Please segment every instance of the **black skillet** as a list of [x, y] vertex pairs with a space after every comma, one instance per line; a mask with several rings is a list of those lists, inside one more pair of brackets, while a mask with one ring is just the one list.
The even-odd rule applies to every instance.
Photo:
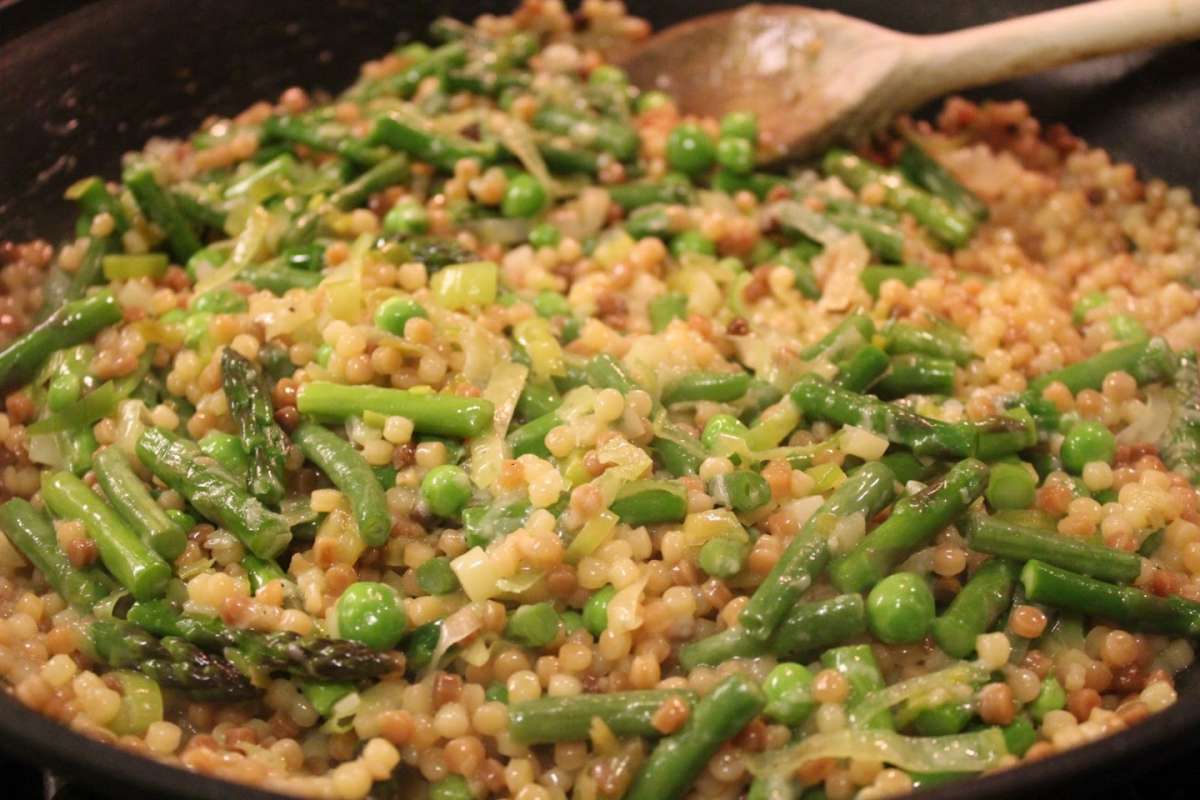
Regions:
[[[419, 35], [434, 16], [445, 13], [462, 18], [509, 9], [508, 3], [443, 0], [437, 3], [396, 0], [0, 0], [0, 240], [66, 236], [73, 215], [60, 195], [73, 179], [95, 173], [117, 175], [121, 152], [139, 147], [150, 136], [184, 135], [210, 113], [231, 114], [292, 84], [335, 90], [351, 81], [360, 62], [385, 52], [398, 36]], [[1095, 61], [985, 91], [978, 96], [1027, 99], [1040, 120], [1067, 123], [1073, 131], [1150, 174], [1193, 189], [1200, 187], [1200, 159], [1194, 132], [1200, 127], [1200, 45]], [[1185, 782], [1194, 769], [1186, 754], [1198, 753], [1190, 735], [1200, 732], [1200, 679], [1194, 670], [1180, 678], [1180, 702], [1130, 731], [1017, 770], [932, 790], [921, 797], [967, 800], [1061, 796], [1105, 797], [1173, 766]], [[277, 796], [185, 772], [99, 744], [26, 709], [6, 696], [0, 697], [0, 751], [49, 766], [89, 788], [123, 798], [271, 798]], [[833, 8], [901, 31], [938, 32], [1062, 5], [1051, 0], [818, 0], [807, 4]], [[661, 0], [631, 4], [657, 26], [738, 4], [718, 0]], [[1193, 796], [1184, 786], [1170, 797]]]

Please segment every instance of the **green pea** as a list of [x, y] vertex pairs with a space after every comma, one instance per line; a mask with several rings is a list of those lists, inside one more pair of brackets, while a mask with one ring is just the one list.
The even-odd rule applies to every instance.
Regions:
[[314, 355], [314, 359], [321, 367], [327, 367], [330, 359], [333, 353], [333, 347], [325, 342], [316, 351]]
[[558, 245], [561, 240], [561, 233], [558, 228], [549, 223], [542, 223], [531, 229], [528, 238], [529, 244], [535, 248], [550, 247]]
[[769, 673], [762, 686], [767, 699], [767, 703], [764, 714], [788, 726], [796, 726], [803, 722], [817, 706], [812, 696], [813, 675], [805, 666], [795, 663], [785, 662], [779, 664]]
[[718, 141], [716, 156], [719, 165], [735, 174], [747, 174], [753, 171], [755, 160], [754, 146], [750, 140], [738, 137], [723, 137]]
[[441, 636], [441, 621], [434, 621], [417, 627], [408, 638], [405, 645], [406, 665], [409, 672], [419, 672], [431, 663], [433, 654], [436, 650]]
[[620, 87], [628, 84], [628, 78], [625, 72], [617, 66], [608, 64], [603, 64], [593, 69], [588, 77], [589, 83], [594, 86], [615, 86]]
[[485, 700], [494, 702], [508, 703], [508, 691], [504, 683], [494, 682], [489, 685], [485, 691]]
[[423, 306], [413, 299], [405, 297], [392, 297], [380, 304], [375, 313], [374, 320], [376, 327], [397, 336], [403, 336], [405, 327], [408, 321], [413, 318], [429, 318]]
[[688, 253], [695, 253], [712, 256], [716, 253], [715, 243], [696, 230], [688, 230], [678, 234], [672, 241], [670, 250], [677, 259]]
[[1050, 675], [1043, 680], [1039, 693], [1029, 706], [1030, 713], [1036, 721], [1041, 722], [1047, 713], [1053, 710], [1059, 710], [1065, 707], [1067, 699], [1065, 691], [1054, 675]]
[[421, 493], [433, 514], [442, 517], [456, 517], [471, 497], [471, 484], [466, 472], [461, 467], [446, 464], [435, 467], [427, 472], [421, 483]]
[[378, 650], [388, 650], [394, 648], [404, 634], [407, 622], [403, 604], [394, 589], [384, 583], [360, 581], [348, 587], [337, 600], [336, 609], [339, 635], [343, 638], [358, 641]]
[[598, 638], [608, 626], [607, 606], [616, 592], [615, 586], [607, 585], [592, 594], [585, 603], [582, 613], [583, 625], [593, 636]]
[[716, 158], [715, 148], [711, 138], [699, 126], [692, 123], [682, 123], [674, 128], [668, 136], [666, 147], [667, 162], [672, 168], [693, 176], [703, 173], [712, 167]]
[[712, 451], [723, 436], [735, 436], [742, 439], [749, 434], [749, 428], [734, 416], [727, 414], [717, 414], [710, 417], [701, 435], [701, 442], [707, 450]]
[[652, 91], [644, 92], [639, 95], [636, 102], [636, 109], [639, 113], [643, 113], [655, 109], [660, 108], [673, 103], [672, 99], [668, 94], [653, 89]]
[[723, 116], [720, 122], [720, 134], [722, 138], [740, 138], [748, 140], [752, 143], [756, 142], [758, 137], [758, 123], [756, 115], [752, 112], [733, 111]]
[[888, 576], [873, 587], [867, 598], [867, 616], [870, 629], [881, 640], [889, 644], [911, 644], [921, 641], [935, 616], [935, 605], [933, 596], [925, 580], [915, 573], [900, 572]]
[[723, 579], [733, 577], [741, 571], [749, 551], [749, 543], [738, 541], [728, 537], [721, 536], [708, 540], [701, 548], [698, 555], [698, 564], [705, 573], [711, 576]]
[[532, 648], [541, 648], [550, 644], [557, 637], [559, 625], [559, 617], [550, 601], [535, 604], [521, 606], [510, 616], [505, 629], [505, 637], [521, 645]]
[[567, 300], [562, 294], [551, 290], [543, 290], [536, 295], [533, 301], [533, 307], [540, 317], [549, 318], [560, 316], [570, 316], [571, 309]]
[[513, 218], [517, 217], [524, 218], [532, 217], [542, 210], [547, 200], [547, 194], [545, 189], [539, 181], [531, 175], [524, 173], [520, 173], [510, 179], [502, 200], [501, 209], [503, 216]]
[[1108, 296], [1102, 292], [1092, 292], [1079, 299], [1072, 308], [1072, 319], [1075, 325], [1081, 325], [1086, 321], [1086, 317], [1089, 312], [1095, 309], [1105, 305], [1109, 302]]
[[988, 503], [994, 510], [1011, 509], [1027, 509], [1034, 503], [1036, 489], [1036, 479], [1023, 464], [1002, 462], [992, 465], [985, 494]]
[[408, 236], [424, 234], [429, 230], [429, 217], [425, 207], [421, 203], [411, 200], [402, 200], [394, 205], [386, 214], [383, 221], [383, 230], [385, 234], [396, 236]]
[[751, 251], [748, 256], [749, 263], [756, 266], [772, 261], [781, 250], [778, 245], [765, 238], [760, 238]]
[[1085, 465], [1092, 462], [1099, 461], [1111, 464], [1115, 454], [1116, 446], [1115, 438], [1105, 425], [1095, 421], [1081, 421], [1072, 426], [1063, 440], [1060, 455], [1066, 469], [1076, 474], [1081, 474]]
[[458, 589], [459, 582], [451, 567], [449, 557], [434, 557], [421, 564], [416, 570], [417, 583], [421, 590], [430, 595], [442, 595], [451, 593]]
[[430, 800], [474, 800], [474, 796], [467, 781], [463, 776], [456, 774], [451, 774], [446, 777], [430, 785], [428, 794]]
[[582, 615], [577, 611], [570, 609], [560, 612], [560, 621], [564, 634], [568, 636], [583, 627], [583, 622]]
[[202, 273], [220, 266], [228, 259], [228, 252], [209, 247], [194, 252], [185, 265], [185, 271], [191, 281], [195, 283]]

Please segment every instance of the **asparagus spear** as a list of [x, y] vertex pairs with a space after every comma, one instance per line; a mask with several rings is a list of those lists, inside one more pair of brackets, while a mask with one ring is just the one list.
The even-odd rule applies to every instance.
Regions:
[[830, 577], [835, 586], [842, 591], [864, 592], [881, 580], [909, 553], [922, 546], [965, 511], [982, 493], [986, 485], [989, 471], [986, 465], [975, 459], [967, 459], [958, 463], [939, 481], [897, 502], [887, 520], [868, 534], [848, 553], [835, 560], [830, 568]]
[[227, 627], [217, 618], [181, 615], [166, 601], [133, 604], [127, 615], [128, 621], [159, 636], [180, 638], [206, 651], [226, 654], [231, 658], [244, 660], [248, 665], [317, 681], [355, 681], [380, 676], [392, 670], [393, 662], [388, 654], [376, 651], [358, 642], [344, 639], [305, 638], [289, 632], [264, 633]]
[[144, 542], [165, 559], [173, 560], [182, 553], [187, 544], [186, 531], [167, 516], [135, 473], [124, 454], [117, 447], [106, 447], [93, 457], [93, 467], [98, 483], [113, 506], [129, 526], [133, 528]]
[[1141, 570], [1141, 558], [1135, 554], [1128, 553], [1099, 544], [1004, 521], [981, 514], [972, 514], [967, 519], [964, 527], [969, 547], [980, 552], [1021, 561], [1037, 560], [1102, 580], [1127, 583], [1137, 578]]
[[825, 172], [839, 178], [857, 192], [870, 183], [877, 183], [885, 189], [884, 202], [888, 207], [909, 213], [939, 240], [950, 247], [962, 247], [970, 240], [976, 225], [975, 219], [956, 210], [943, 200], [913, 185], [897, 172], [881, 168], [848, 151], [833, 149], [826, 154], [822, 163]]
[[185, 263], [202, 245], [198, 236], [188, 220], [179, 210], [171, 196], [160, 186], [151, 169], [145, 165], [126, 171], [124, 182], [146, 217], [159, 226], [166, 235], [169, 249], [178, 263]]
[[732, 738], [765, 707], [765, 697], [757, 684], [741, 674], [734, 674], [725, 679], [708, 695], [698, 702], [684, 727], [678, 732], [660, 741], [638, 773], [624, 800], [676, 800], [683, 797], [697, 776], [722, 744]]
[[179, 638], [169, 637], [158, 640], [136, 626], [116, 619], [96, 621], [87, 630], [92, 649], [99, 660], [114, 669], [135, 669], [163, 686], [183, 691], [196, 699], [231, 702], [249, 699], [258, 695], [255, 687], [229, 660], [207, 653]]
[[59, 547], [55, 529], [47, 518], [23, 498], [12, 498], [0, 506], [0, 529], [11, 543], [37, 568], [59, 595], [71, 605], [81, 610], [90, 610], [116, 588], [111, 579], [96, 567], [76, 568]]
[[384, 492], [364, 457], [348, 443], [323, 426], [313, 423], [305, 423], [294, 432], [293, 439], [307, 458], [321, 468], [348, 499], [362, 540], [371, 546], [381, 546], [387, 541], [392, 527], [392, 521]]
[[283, 497], [285, 490], [284, 483], [287, 437], [274, 419], [274, 408], [264, 376], [255, 365], [231, 347], [226, 347], [221, 354], [222, 382], [231, 415], [236, 422], [243, 447], [251, 460], [247, 484], [251, 493], [265, 504], [277, 504]]
[[808, 418], [864, 427], [886, 437], [894, 443], [908, 447], [916, 454], [938, 457], [963, 458], [973, 455], [977, 447], [978, 435], [970, 425], [965, 423], [953, 424], [927, 418], [901, 407], [887, 404], [873, 397], [850, 391], [833, 385], [813, 373], [802, 376], [792, 389], [791, 397], [798, 407]]
[[55, 351], [90, 341], [101, 329], [118, 322], [122, 319], [121, 309], [111, 291], [105, 290], [85, 298], [66, 303], [36, 326], [8, 345], [0, 354], [0, 389], [6, 390], [24, 383], [31, 379], [45, 362]]
[[742, 626], [748, 634], [761, 640], [767, 640], [785, 618], [789, 609], [809, 587], [828, 561], [829, 551], [826, 536], [845, 517], [861, 513], [867, 520], [889, 503], [894, 495], [894, 476], [887, 467], [878, 462], [871, 462], [863, 466], [836, 489], [795, 537], [761, 585], [757, 588], [739, 617]]
[[563, 697], [546, 697], [514, 704], [509, 708], [509, 732], [515, 740], [523, 744], [538, 744], [563, 741], [587, 741], [593, 718], [599, 718], [619, 737], [635, 736], [656, 737], [662, 734], [652, 724], [653, 717], [667, 700], [682, 699], [689, 707], [694, 706], [697, 700], [695, 693], [682, 690], [643, 690], [590, 695], [592, 694]]
[[896, 322], [889, 325], [884, 332], [886, 339], [885, 349], [892, 354], [921, 354], [934, 357], [949, 359], [961, 366], [968, 364], [975, 356], [969, 340], [959, 331], [947, 323], [935, 321], [931, 327], [918, 327], [910, 323]]
[[964, 186], [947, 170], [920, 147], [917, 143], [910, 141], [902, 151], [898, 164], [901, 171], [908, 180], [943, 200], [962, 214], [968, 215], [982, 222], [988, 218], [988, 206], [972, 192]]
[[858, 349], [847, 359], [838, 365], [838, 370], [834, 383], [840, 387], [853, 392], [864, 392], [883, 376], [888, 367], [888, 357], [883, 350], [873, 345], [867, 345]]
[[[870, 694], [881, 690], [886, 686], [883, 677], [870, 646], [864, 645], [849, 645], [828, 650], [821, 657], [822, 665], [841, 673], [849, 683], [850, 691], [846, 701], [847, 709], [851, 711]], [[890, 711], [885, 710], [862, 722], [864, 727], [872, 729], [893, 729], [894, 725]]]
[[914, 264], [895, 266], [869, 266], [864, 268], [860, 274], [860, 280], [863, 286], [874, 298], [878, 298], [883, 283], [889, 280], [897, 280], [909, 287], [913, 286], [919, 281], [931, 275], [931, 271], [926, 267]]
[[1113, 585], [1033, 559], [1024, 566], [1020, 577], [1029, 601], [1114, 621], [1132, 630], [1187, 636], [1200, 636], [1200, 604], [1175, 596], [1165, 598], [1152, 595], [1132, 587]]
[[42, 476], [42, 496], [48, 507], [59, 517], [81, 521], [96, 544], [105, 567], [136, 599], [148, 599], [162, 595], [171, 576], [170, 566], [156, 553], [110, 508], [85, 484], [73, 474], [65, 472], [46, 472]]
[[403, 153], [384, 159], [350, 182], [344, 185], [330, 196], [329, 201], [335, 208], [346, 211], [363, 205], [369, 196], [391, 186], [404, 182], [409, 176], [409, 160]]
[[403, 416], [413, 421], [415, 432], [459, 438], [470, 438], [484, 433], [491, 428], [495, 409], [490, 400], [370, 386], [351, 386], [319, 381], [302, 384], [297, 397], [297, 408], [301, 413], [336, 419], [342, 419], [369, 410], [388, 416]]
[[854, 314], [847, 317], [819, 340], [801, 351], [800, 358], [807, 361], [814, 361], [820, 359], [835, 362], [870, 342], [875, 333], [875, 324], [866, 314]]
[[891, 357], [889, 371], [874, 387], [875, 393], [882, 397], [903, 397], [914, 394], [929, 394], [952, 395], [954, 388], [955, 364], [952, 360], [915, 353], [909, 353]]
[[998, 558], [989, 560], [979, 568], [951, 603], [945, 612], [933, 622], [931, 629], [934, 639], [947, 654], [957, 658], [965, 658], [974, 651], [976, 639], [980, 634], [986, 633], [1009, 606], [1017, 577], [1018, 567], [1013, 562]]
[[1053, 382], [1062, 382], [1073, 394], [1085, 389], [1100, 389], [1106, 376], [1112, 372], [1125, 371], [1136, 379], [1139, 385], [1165, 380], [1175, 373], [1177, 358], [1169, 346], [1162, 338], [1154, 338], [1109, 350], [1043, 375], [1030, 382], [1029, 393], [1039, 398], [1042, 391]]
[[1158, 445], [1159, 452], [1167, 466], [1173, 471], [1185, 475], [1194, 484], [1200, 484], [1200, 376], [1198, 372], [1196, 355], [1193, 350], [1181, 354], [1172, 385], [1173, 400], [1170, 421]]
[[159, 428], [148, 428], [136, 442], [137, 455], [144, 465], [161, 480], [184, 497], [203, 515], [234, 534], [253, 553], [262, 558], [271, 558], [282, 552], [292, 537], [286, 521], [239, 486], [222, 470], [211, 467], [198, 458], [199, 451], [194, 444]]
[[769, 654], [782, 658], [798, 659], [807, 657], [827, 647], [840, 644], [866, 631], [865, 606], [861, 594], [844, 594], [825, 600], [796, 604], [790, 611], [778, 628], [766, 642], [750, 635], [742, 628], [736, 627], [683, 646], [679, 654], [679, 662], [687, 671], [702, 665], [718, 665], [734, 658], [753, 658]]
[[611, 509], [626, 524], [632, 527], [663, 522], [681, 522], [687, 514], [687, 493], [683, 486], [677, 482], [654, 480], [642, 480], [629, 483], [622, 487], [611, 505]]
[[662, 404], [667, 405], [683, 402], [694, 402], [703, 401], [719, 403], [729, 403], [740, 399], [746, 392], [749, 387], [751, 378], [746, 372], [695, 372], [686, 375], [668, 385], [664, 390], [662, 396]]

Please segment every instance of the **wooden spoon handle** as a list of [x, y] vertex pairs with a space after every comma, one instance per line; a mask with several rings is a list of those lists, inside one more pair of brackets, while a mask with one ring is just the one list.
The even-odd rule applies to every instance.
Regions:
[[1101, 0], [940, 35], [919, 37], [913, 73], [916, 85], [911, 87], [917, 102], [942, 94], [1019, 77], [1088, 58], [1197, 38], [1200, 34], [1200, 0]]

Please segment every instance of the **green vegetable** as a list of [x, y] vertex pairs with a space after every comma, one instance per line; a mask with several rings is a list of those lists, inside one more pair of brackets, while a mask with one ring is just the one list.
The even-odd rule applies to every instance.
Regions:
[[1066, 468], [1076, 474], [1081, 474], [1087, 463], [1100, 462], [1111, 464], [1115, 455], [1116, 445], [1115, 437], [1102, 423], [1093, 421], [1079, 421], [1071, 427], [1063, 441], [1060, 455]]
[[251, 362], [230, 346], [222, 351], [221, 362], [224, 389], [230, 414], [236, 422], [243, 447], [249, 457], [250, 467], [247, 479], [247, 487], [258, 499], [270, 505], [278, 504], [284, 494], [285, 461], [287, 449], [287, 437], [274, 419], [274, 407], [264, 374]]
[[589, 596], [584, 606], [582, 613], [583, 626], [597, 639], [607, 628], [608, 624], [607, 606], [617, 591], [613, 585], [606, 585]]
[[693, 692], [678, 690], [644, 690], [544, 698], [512, 704], [509, 710], [509, 731], [516, 741], [526, 745], [568, 741], [587, 741], [593, 720], [599, 718], [619, 737], [657, 737], [662, 735], [651, 723], [655, 714], [666, 701], [682, 700], [689, 707], [696, 703], [696, 696]]
[[9, 390], [30, 380], [55, 351], [88, 342], [102, 329], [122, 320], [121, 309], [111, 291], [105, 290], [82, 299], [66, 303], [0, 351], [0, 389]]
[[425, 208], [421, 203], [410, 200], [401, 200], [392, 207], [384, 217], [383, 222], [383, 229], [386, 234], [394, 236], [409, 236], [427, 233], [429, 226], [429, 218]]
[[717, 503], [727, 505], [738, 513], [746, 513], [755, 511], [769, 503], [772, 498], [770, 486], [760, 474], [749, 470], [740, 470], [719, 476], [710, 481], [709, 492]]
[[970, 515], [963, 527], [969, 545], [972, 549], [993, 555], [1020, 561], [1037, 560], [1103, 580], [1127, 583], [1136, 579], [1141, 571], [1141, 559], [1136, 555], [1108, 547], [1103, 544], [1001, 520], [979, 514]]
[[676, 126], [668, 136], [666, 146], [667, 162], [672, 168], [689, 175], [696, 175], [706, 171], [713, 166], [716, 159], [716, 149], [710, 137], [697, 125], [690, 123], [683, 123]]
[[[836, 670], [846, 678], [850, 688], [846, 703], [847, 710], [851, 711], [871, 694], [884, 688], [885, 684], [877, 662], [869, 645], [848, 645], [827, 650], [821, 657], [821, 662], [824, 667]], [[865, 727], [873, 729], [891, 729], [894, 723], [890, 711], [884, 709], [865, 722]]]
[[619, 491], [610, 508], [624, 523], [633, 527], [663, 522], [678, 522], [683, 520], [687, 511], [687, 492], [681, 484], [669, 481], [651, 480], [640, 480], [625, 484]]
[[992, 467], [985, 494], [988, 504], [995, 510], [1012, 509], [1025, 509], [1031, 507], [1035, 499], [1037, 482], [1027, 467], [1020, 463], [999, 462]]
[[187, 545], [186, 531], [172, 520], [150, 494], [148, 489], [136, 475], [124, 454], [117, 447], [106, 447], [94, 455], [93, 468], [99, 485], [115, 510], [146, 544], [166, 560], [173, 560], [181, 554]]
[[660, 741], [642, 766], [624, 800], [664, 800], [683, 797], [693, 782], [722, 744], [732, 738], [765, 707], [766, 699], [761, 689], [751, 680], [739, 673], [724, 679], [712, 692], [696, 703], [688, 720], [680, 731]]
[[385, 584], [367, 581], [359, 581], [350, 585], [339, 597], [336, 606], [338, 630], [340, 637], [360, 642], [376, 650], [385, 651], [394, 648], [404, 635], [407, 624], [407, 619], [402, 602], [395, 590]]
[[751, 172], [755, 164], [755, 150], [753, 142], [749, 139], [738, 137], [722, 137], [719, 141], [716, 148], [716, 162], [722, 167], [733, 173], [741, 175]]
[[421, 495], [433, 513], [442, 517], [456, 517], [472, 496], [470, 480], [463, 468], [453, 465], [440, 465], [428, 471], [421, 482]]
[[933, 595], [924, 579], [915, 573], [899, 572], [886, 577], [872, 587], [867, 600], [867, 618], [870, 629], [879, 639], [888, 644], [913, 644], [922, 640], [936, 614]]
[[478, 436], [491, 428], [494, 411], [492, 404], [485, 399], [369, 386], [350, 386], [314, 380], [303, 385], [297, 395], [297, 408], [301, 413], [336, 419], [360, 415], [365, 411], [372, 411], [387, 416], [404, 416], [411, 420], [417, 433], [463, 438]]
[[932, 623], [931, 630], [934, 638], [943, 651], [956, 658], [965, 658], [974, 651], [976, 638], [989, 630], [1009, 606], [1018, 571], [1016, 564], [1005, 559], [993, 558], [981, 566], [957, 595], [943, 614]]
[[559, 628], [559, 617], [550, 601], [534, 604], [521, 606], [510, 615], [504, 633], [505, 637], [526, 647], [537, 649], [545, 647], [556, 639]]
[[726, 537], [716, 537], [707, 541], [700, 549], [697, 562], [701, 569], [709, 575], [720, 578], [731, 578], [742, 570], [750, 548], [749, 543]]
[[368, 546], [381, 546], [387, 541], [391, 531], [392, 520], [385, 495], [366, 460], [351, 444], [323, 426], [313, 423], [304, 423], [293, 432], [293, 440], [307, 459], [319, 467], [339, 489], [349, 502], [361, 538]]
[[451, 568], [449, 559], [445, 557], [435, 557], [421, 564], [416, 570], [417, 582], [423, 592], [432, 595], [442, 595], [452, 593], [460, 587], [456, 576]]
[[510, 179], [506, 188], [501, 205], [501, 213], [506, 217], [532, 217], [542, 210], [548, 199], [546, 190], [538, 180], [530, 175], [523, 173]]
[[89, 536], [96, 544], [105, 567], [135, 598], [142, 600], [162, 596], [171, 577], [171, 567], [156, 553], [107, 505], [77, 477], [67, 472], [46, 472], [42, 474], [41, 491], [44, 502], [57, 517], [82, 521]]
[[410, 319], [417, 318], [426, 319], [428, 315], [424, 308], [416, 301], [405, 297], [393, 297], [380, 304], [375, 313], [374, 322], [377, 327], [396, 336], [404, 336], [405, 326]]
[[768, 716], [789, 727], [801, 724], [818, 705], [812, 696], [813, 675], [807, 668], [799, 664], [785, 662], [776, 665], [768, 675], [762, 686], [767, 702], [764, 712]]
[[59, 546], [56, 531], [47, 517], [22, 498], [13, 498], [0, 505], [0, 529], [8, 540], [44, 577], [57, 594], [72, 606], [82, 611], [89, 611], [115, 589], [113, 581], [96, 566], [76, 568]]

